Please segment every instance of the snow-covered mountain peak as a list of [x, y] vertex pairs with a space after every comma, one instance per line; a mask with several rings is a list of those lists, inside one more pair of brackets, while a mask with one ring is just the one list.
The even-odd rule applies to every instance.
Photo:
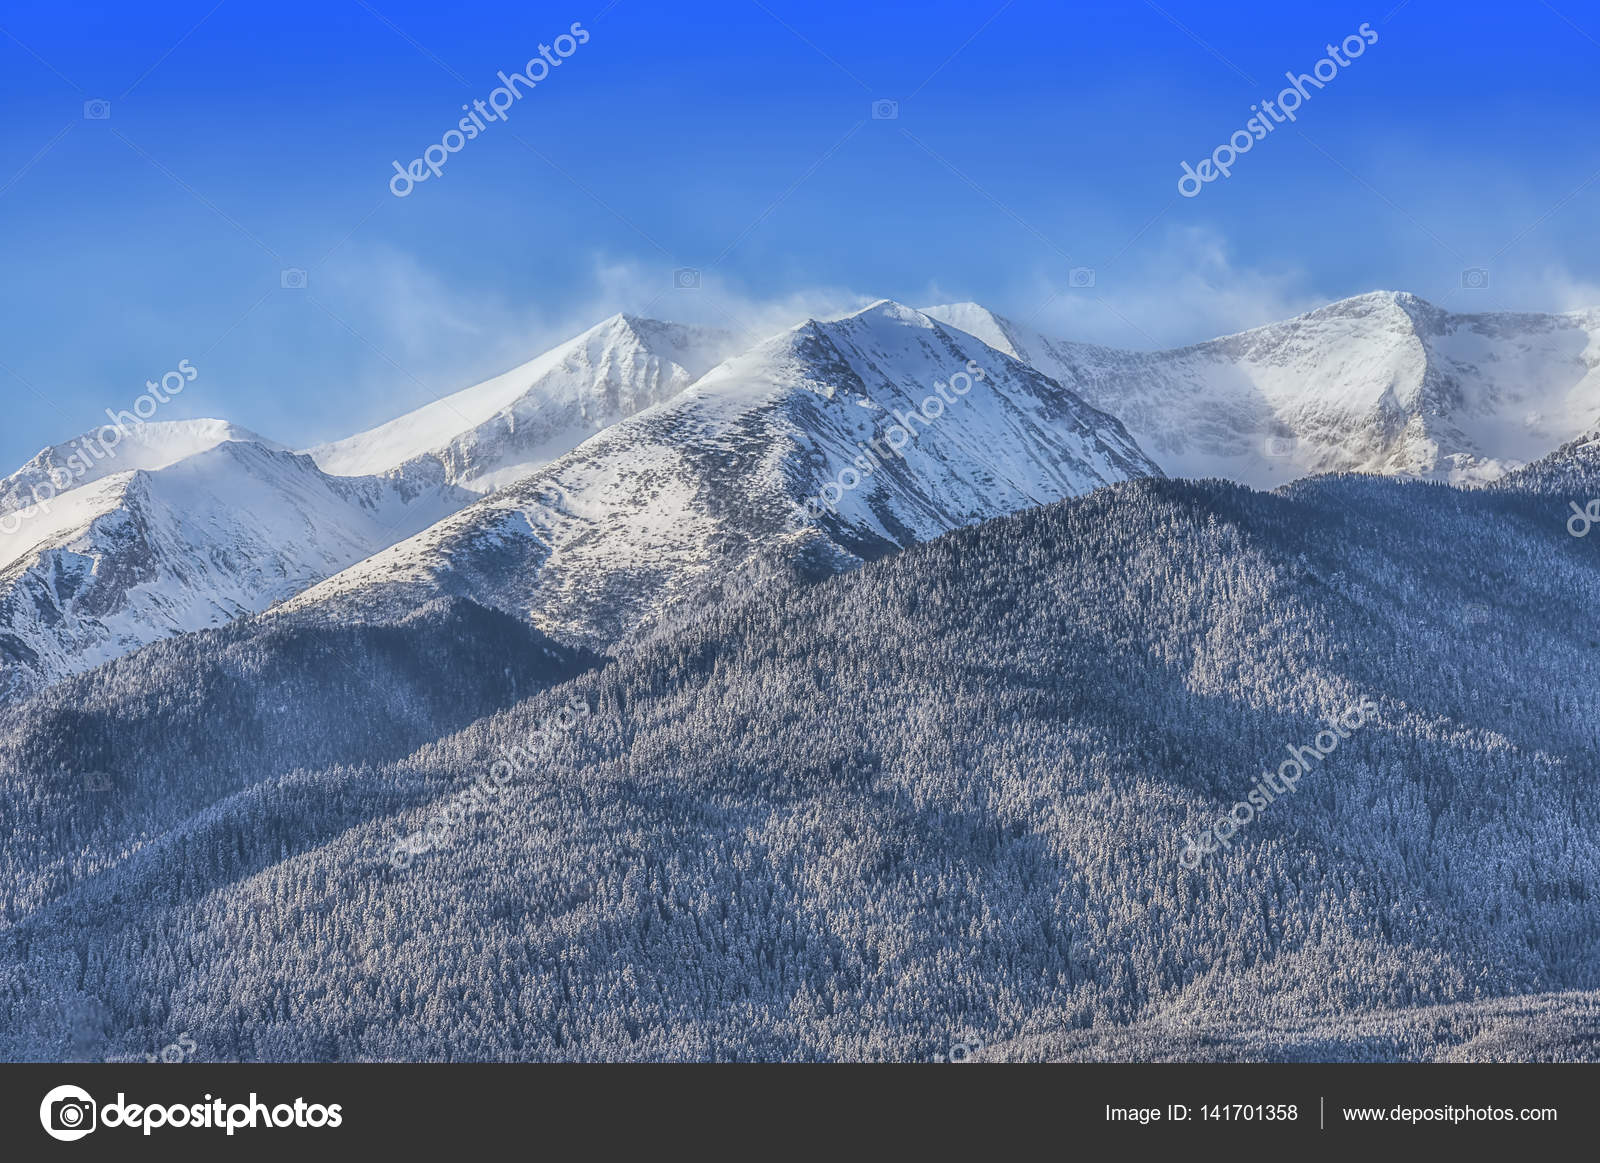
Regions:
[[1020, 359], [1008, 320], [981, 304], [969, 300], [955, 303], [929, 306], [923, 309], [925, 313], [971, 334], [999, 350]]
[[1373, 291], [1277, 323], [1168, 351], [1132, 352], [1061, 340], [968, 301], [920, 310], [889, 299], [797, 324], [754, 345], [722, 332], [618, 313], [519, 367], [352, 438], [299, 454], [221, 420], [151, 422], [128, 431], [105, 456], [77, 441], [46, 450], [0, 485], [0, 698], [175, 632], [216, 624], [284, 597], [311, 607], [350, 597], [400, 611], [445, 589], [588, 641], [611, 641], [674, 608], [692, 607], [706, 587], [805, 553], [807, 571], [841, 568], [975, 522], [1141, 475], [1223, 476], [1261, 487], [1324, 471], [1366, 471], [1468, 482], [1491, 480], [1600, 424], [1600, 312], [1452, 314], [1407, 292]]
[[441, 589], [532, 620], [547, 632], [599, 644], [612, 641], [675, 610], [693, 609], [707, 588], [733, 586], [797, 553], [811, 570], [841, 569], [970, 523], [1162, 471], [1142, 453], [1115, 418], [1093, 409], [1040, 372], [913, 308], [883, 300], [838, 319], [804, 321], [719, 364], [684, 392], [614, 425], [520, 483], [318, 585], [284, 608], [396, 615]]
[[109, 424], [67, 442], [45, 448], [20, 469], [0, 481], [0, 514], [14, 512], [117, 474], [143, 470], [159, 470], [225, 443], [243, 442], [281, 450], [282, 446], [239, 426], [215, 418], [163, 421], [154, 420], [121, 428]]
[[434, 523], [467, 503], [471, 496], [446, 486], [416, 487], [409, 481], [329, 477], [309, 457], [264, 440], [224, 439], [163, 465], [176, 448], [144, 461], [159, 466], [114, 472], [42, 500], [0, 520], [0, 700], [14, 697], [169, 635], [225, 624], [242, 614], [258, 611]]
[[1583, 431], [1600, 417], [1600, 313], [1539, 314], [1517, 313], [1453, 314], [1407, 292], [1376, 291], [1338, 301], [1288, 320], [1167, 351], [1127, 352], [1054, 339], [970, 302], [927, 308], [928, 313], [1032, 365], [1123, 421], [1141, 445], [1173, 475], [1224, 477], [1267, 488], [1314, 472], [1361, 471], [1472, 483], [1492, 480]]
[[931, 317], [919, 309], [908, 306], [892, 299], [881, 298], [865, 306], [849, 312], [828, 322], [838, 323], [857, 321], [867, 324], [881, 322], [893, 325], [907, 325], [926, 328], [935, 325]]
[[1332, 302], [1306, 313], [1302, 318], [1326, 315], [1351, 315], [1365, 313], [1384, 313], [1396, 310], [1404, 312], [1435, 312], [1439, 309], [1420, 297], [1406, 291], [1383, 289], [1376, 289]]
[[322, 469], [336, 475], [375, 475], [393, 473], [438, 480], [483, 494], [505, 486], [558, 457], [610, 424], [676, 395], [736, 350], [739, 345], [726, 331], [671, 323], [619, 313], [526, 363], [489, 380], [440, 399], [363, 433], [309, 450]]
[[[810, 320], [746, 349], [723, 333], [622, 314], [611, 317], [526, 365], [348, 441], [301, 454], [216, 422], [153, 428], [115, 472], [56, 497], [0, 543], [0, 699], [28, 690], [170, 634], [211, 626], [299, 594], [296, 606], [347, 593], [432, 598], [441, 586], [578, 637], [610, 641], [727, 574], [796, 546], [837, 569], [968, 523], [1159, 471], [1114, 418], [1096, 411], [1035, 369], [903, 304], [881, 301], [834, 320]], [[814, 526], [797, 519], [810, 501]]]

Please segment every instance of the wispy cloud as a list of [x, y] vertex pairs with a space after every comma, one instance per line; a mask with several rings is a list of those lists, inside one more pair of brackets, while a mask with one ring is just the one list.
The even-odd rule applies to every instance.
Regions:
[[1307, 272], [1295, 266], [1264, 269], [1238, 263], [1225, 239], [1209, 229], [1187, 228], [1168, 230], [1159, 245], [1128, 254], [1111, 265], [1093, 271], [1092, 278], [1073, 279], [1066, 269], [1031, 273], [1006, 295], [1007, 304], [986, 304], [1045, 333], [1084, 342], [1143, 349], [1178, 346], [1236, 332], [1308, 311], [1335, 297], [1312, 285]]
[[[389, 248], [353, 247], [318, 275], [314, 289], [373, 349], [355, 383], [338, 385], [343, 395], [356, 397], [362, 417], [351, 430], [388, 420], [403, 411], [506, 371], [620, 312], [732, 330], [753, 344], [809, 317], [836, 315], [869, 303], [875, 297], [839, 288], [808, 288], [773, 296], [755, 294], [713, 271], [700, 274], [693, 288], [679, 288], [673, 270], [632, 260], [595, 256], [586, 278], [574, 284], [556, 307], [537, 306], [457, 282], [410, 254]], [[302, 443], [348, 435], [341, 431], [302, 434]]]
[[[1209, 228], [1171, 228], [1094, 274], [1090, 287], [1055, 268], [1023, 272], [997, 292], [952, 280], [933, 282], [912, 293], [879, 288], [810, 287], [764, 296], [717, 272], [699, 272], [697, 287], [680, 287], [671, 269], [630, 258], [595, 256], [588, 271], [554, 307], [533, 305], [453, 279], [404, 251], [354, 247], [319, 275], [315, 288], [375, 348], [404, 370], [373, 354], [353, 383], [338, 386], [356, 401], [340, 422], [347, 430], [297, 434], [302, 441], [337, 438], [508, 370], [619, 312], [734, 330], [751, 345], [809, 318], [837, 317], [888, 293], [916, 306], [973, 299], [1043, 333], [1073, 340], [1140, 349], [1180, 346], [1278, 321], [1377, 286], [1319, 287], [1299, 265], [1257, 266], [1239, 261], [1227, 239]], [[1459, 271], [1442, 271], [1433, 285], [1381, 288], [1413, 291], [1454, 311], [1532, 310], [1561, 311], [1600, 306], [1600, 286], [1554, 265], [1496, 270], [1488, 292], [1459, 291]]]

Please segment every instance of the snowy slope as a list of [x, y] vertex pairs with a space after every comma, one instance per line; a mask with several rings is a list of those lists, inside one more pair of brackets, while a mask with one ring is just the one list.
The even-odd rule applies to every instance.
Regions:
[[[1471, 483], [1492, 480], [1600, 423], [1600, 315], [1449, 315], [1410, 295], [1379, 292], [1336, 303], [1298, 318], [1170, 352], [1134, 353], [1050, 339], [971, 303], [916, 311], [885, 301], [843, 319], [807, 322], [737, 355], [727, 334], [618, 315], [521, 367], [363, 434], [298, 455], [220, 420], [151, 423], [123, 437], [113, 457], [86, 456], [83, 439], [45, 450], [0, 485], [0, 699], [167, 635], [218, 623], [319, 585], [297, 608], [405, 610], [447, 589], [587, 641], [608, 641], [751, 571], [838, 569], [968, 524], [1158, 470], [1184, 476], [1221, 476], [1268, 488], [1313, 472], [1359, 470]], [[919, 429], [899, 460], [883, 444], [895, 421], [971, 360], [989, 373]], [[821, 494], [833, 508], [805, 521], [805, 502]], [[43, 507], [31, 499], [53, 483], [69, 487]]]
[[[808, 321], [715, 368], [681, 395], [617, 424], [534, 475], [311, 589], [284, 609], [396, 615], [442, 590], [533, 619], [543, 630], [592, 642], [609, 641], [776, 555], [797, 555], [824, 569], [840, 569], [962, 526], [1134, 477], [1161, 474], [1115, 419], [1090, 407], [1033, 369], [910, 308], [882, 301], [838, 321]], [[901, 459], [886, 450], [896, 418], [920, 406], [942, 382], [951, 402], [931, 421], [912, 420]], [[803, 505], [849, 469], [856, 487], [826, 493], [836, 508], [808, 524]], [[984, 373], [961, 394], [954, 376], [970, 363]], [[862, 450], [876, 439], [881, 457]]]
[[[1492, 486], [1498, 490], [1548, 495], [1557, 498], [1551, 510], [1569, 530], [1585, 528], [1585, 520], [1592, 520], [1600, 493], [1600, 427], [1583, 433], [1545, 456], [1507, 474]], [[1570, 523], [1576, 515], [1571, 508], [1575, 505], [1584, 513], [1575, 523]]]
[[1145, 449], [1174, 476], [1223, 476], [1257, 487], [1271, 487], [1313, 472], [1360, 471], [1471, 483], [1493, 480], [1593, 426], [1600, 414], [1600, 313], [1454, 315], [1405, 293], [1375, 292], [1335, 303], [1294, 319], [1180, 349], [1144, 354], [1050, 339], [972, 303], [929, 308], [927, 312], [1040, 369], [1092, 403], [1120, 417]]
[[281, 447], [251, 432], [218, 419], [152, 421], [117, 434], [103, 430], [43, 450], [19, 470], [0, 480], [0, 514], [11, 513], [35, 505], [35, 498], [48, 499], [52, 492], [59, 492], [93, 483], [115, 473], [159, 469], [228, 441], [247, 441], [275, 448]]
[[45, 450], [0, 483], [0, 700], [125, 653], [161, 636], [218, 625], [287, 597], [463, 508], [479, 495], [514, 482], [617, 420], [677, 395], [736, 346], [726, 333], [618, 315], [514, 370], [360, 435], [301, 454], [219, 420], [153, 422], [114, 438], [108, 454], [97, 432]]
[[417, 490], [399, 481], [335, 478], [320, 471], [308, 457], [240, 436], [240, 431], [194, 453], [195, 424], [162, 429], [144, 428], [143, 462], [160, 466], [115, 472], [13, 514], [0, 525], [0, 699], [13, 697], [171, 634], [215, 626], [284, 598], [456, 510], [470, 498], [456, 490], [436, 487]]
[[483, 494], [505, 486], [571, 450], [585, 439], [613, 423], [679, 393], [736, 349], [731, 334], [618, 314], [535, 359], [493, 379], [441, 399], [369, 431], [308, 451], [324, 471], [337, 475], [356, 476], [392, 473], [437, 479]]

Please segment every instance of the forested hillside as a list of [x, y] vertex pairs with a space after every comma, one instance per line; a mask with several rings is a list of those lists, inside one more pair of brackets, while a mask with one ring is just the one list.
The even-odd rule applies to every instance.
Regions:
[[460, 599], [437, 599], [393, 626], [340, 625], [251, 618], [221, 629], [165, 640], [52, 688], [6, 713], [0, 739], [0, 920], [8, 924], [225, 797], [282, 772], [337, 763], [397, 761], [422, 744], [596, 664], [596, 657], [554, 643], [523, 623]]
[[[105, 1057], [191, 1035], [204, 1057], [223, 1059], [928, 1058], [975, 1041], [1028, 1056], [1094, 1056], [1123, 1025], [1246, 1057], [1495, 1055], [1519, 1009], [1494, 1009], [1496, 1038], [1481, 1043], [1457, 1020], [1415, 1023], [1419, 1008], [1600, 988], [1600, 636], [1590, 627], [1600, 588], [1600, 543], [1566, 533], [1566, 498], [1539, 483], [1482, 491], [1350, 476], [1312, 480], [1271, 495], [1220, 482], [1138, 481], [954, 533], [846, 575], [733, 604], [403, 757], [401, 743], [314, 769], [294, 751], [125, 858], [65, 804], [61, 823], [33, 830], [96, 875], [47, 905], [16, 908], [0, 940], [0, 1057]], [[1261, 777], [1367, 699], [1376, 712], [1213, 854], [1186, 868], [1183, 837], [1213, 826]], [[186, 763], [179, 743], [163, 752], [165, 788], [203, 786], [235, 720], [217, 718], [218, 741]], [[80, 700], [141, 700], [141, 654]], [[440, 843], [404, 868], [390, 858], [397, 839], [433, 827]], [[27, 725], [6, 746], [31, 757], [64, 734]], [[156, 702], [140, 747], [181, 718], [176, 706]], [[90, 734], [53, 760], [92, 769]], [[496, 789], [468, 812], [450, 811], [473, 784]], [[1593, 1008], [1580, 999], [1562, 1029], [1569, 1042]], [[1294, 1043], [1258, 1034], [1292, 1025], [1315, 1034]], [[1595, 484], [1581, 464], [1561, 486]]]

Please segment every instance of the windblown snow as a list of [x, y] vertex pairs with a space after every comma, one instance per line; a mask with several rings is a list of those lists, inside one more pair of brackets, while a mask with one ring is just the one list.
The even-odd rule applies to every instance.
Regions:
[[[716, 367], [681, 395], [619, 423], [519, 484], [309, 590], [286, 608], [401, 612], [427, 593], [448, 592], [530, 618], [545, 631], [599, 644], [630, 632], [778, 549], [816, 554], [842, 568], [960, 527], [1134, 477], [1161, 474], [1114, 418], [1092, 408], [1036, 370], [925, 314], [886, 300], [837, 321], [808, 321]], [[899, 455], [887, 451], [889, 432], [904, 431]], [[807, 500], [820, 498], [814, 522], [806, 522]]]
[[570, 341], [502, 375], [439, 400], [364, 433], [308, 450], [324, 472], [346, 476], [436, 472], [446, 482], [481, 494], [513, 483], [614, 423], [681, 392], [738, 346], [729, 333], [617, 314]]

